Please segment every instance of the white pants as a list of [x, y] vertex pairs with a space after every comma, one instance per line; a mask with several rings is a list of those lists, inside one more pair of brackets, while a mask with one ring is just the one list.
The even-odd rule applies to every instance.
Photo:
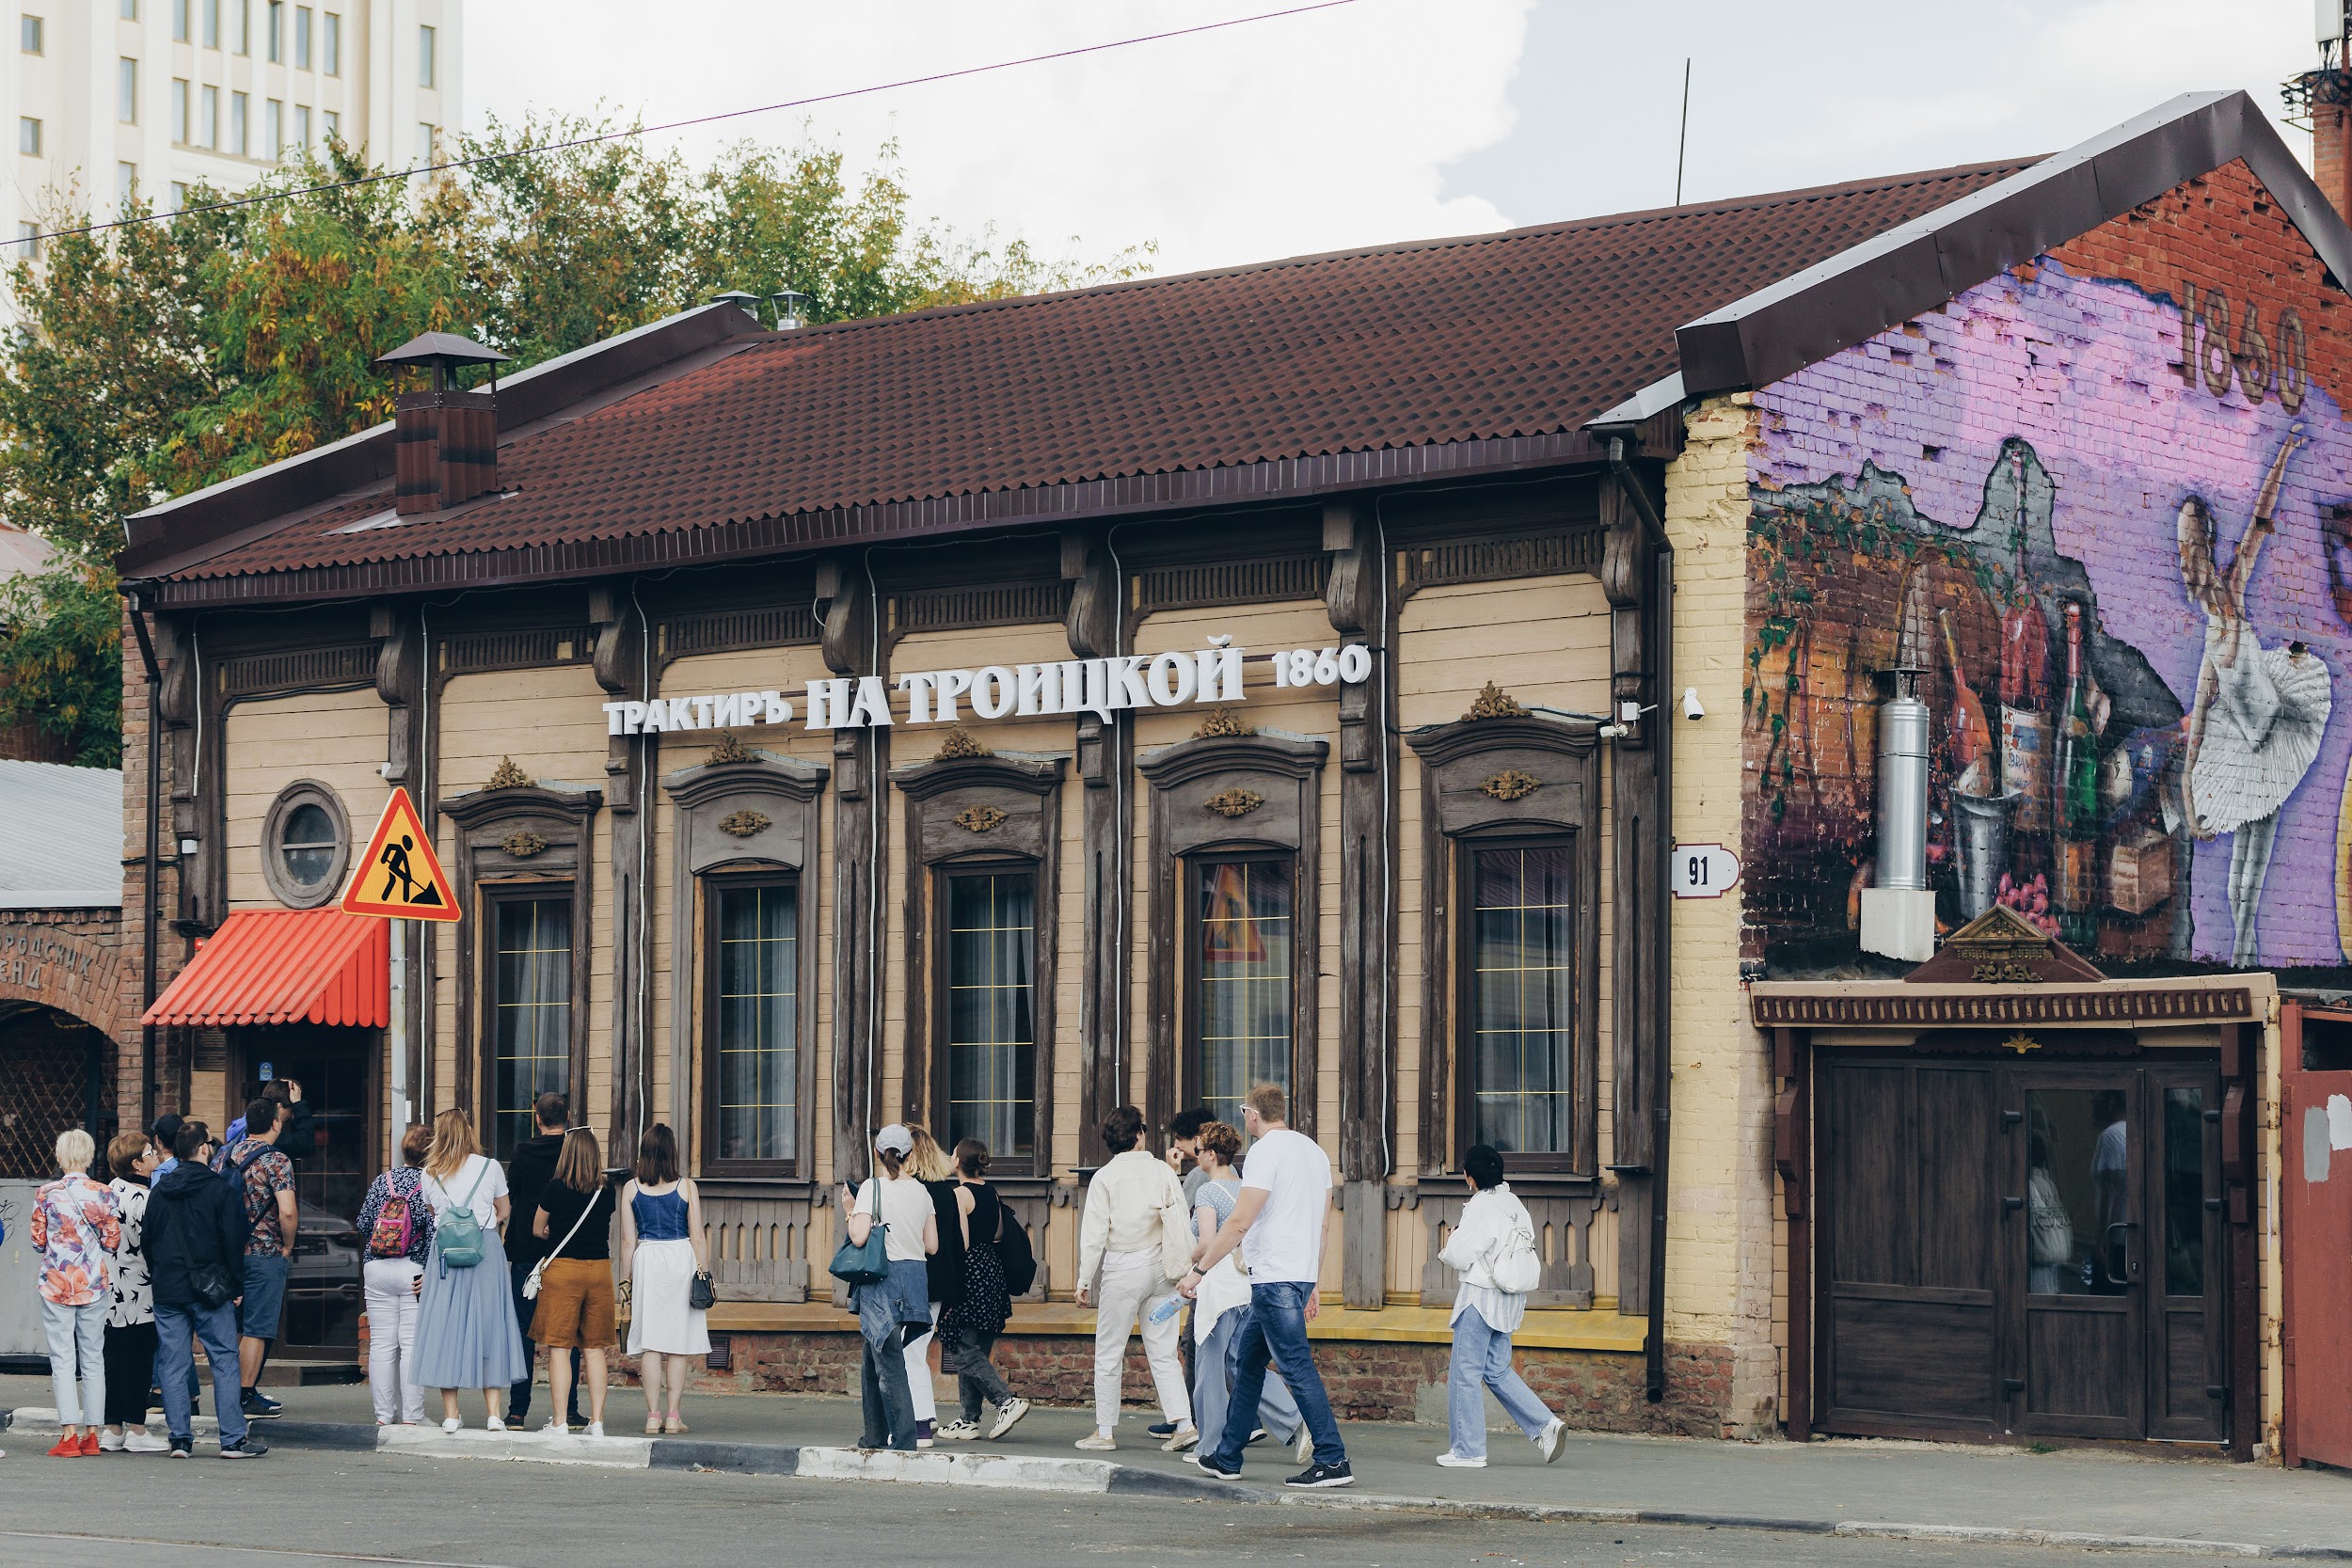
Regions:
[[1160, 1250], [1155, 1248], [1105, 1255], [1095, 1290], [1096, 1323], [1094, 1392], [1098, 1429], [1114, 1430], [1120, 1409], [1123, 1369], [1129, 1334], [1141, 1318], [1144, 1348], [1165, 1419], [1183, 1425], [1192, 1421], [1192, 1408], [1179, 1355], [1182, 1313], [1155, 1324], [1147, 1321], [1150, 1309], [1173, 1293], [1173, 1283], [1162, 1273]]
[[422, 1421], [423, 1390], [415, 1378], [417, 1328], [420, 1302], [413, 1286], [422, 1274], [421, 1266], [405, 1258], [388, 1259], [368, 1259], [363, 1271], [365, 1305], [370, 1327], [369, 1382], [376, 1418], [381, 1425], [398, 1421], [415, 1425]]
[[59, 1305], [41, 1299], [41, 1314], [51, 1365], [56, 1419], [61, 1426], [98, 1425], [103, 1418], [106, 1382], [103, 1350], [108, 1299], [78, 1307]]
[[932, 1375], [928, 1363], [928, 1352], [936, 1336], [936, 1327], [942, 1313], [942, 1303], [930, 1303], [932, 1329], [906, 1343], [903, 1353], [914, 1418], [917, 1422], [936, 1420], [936, 1397]]

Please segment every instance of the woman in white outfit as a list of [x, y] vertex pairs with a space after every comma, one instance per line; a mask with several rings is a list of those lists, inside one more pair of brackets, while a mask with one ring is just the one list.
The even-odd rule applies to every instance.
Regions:
[[1462, 1166], [1472, 1193], [1438, 1258], [1458, 1275], [1452, 1322], [1454, 1336], [1449, 1374], [1448, 1401], [1451, 1447], [1436, 1462], [1445, 1467], [1486, 1467], [1486, 1435], [1483, 1388], [1491, 1391], [1549, 1464], [1561, 1451], [1565, 1424], [1542, 1403], [1513, 1367], [1510, 1338], [1524, 1319], [1526, 1292], [1503, 1289], [1496, 1275], [1508, 1253], [1533, 1254], [1534, 1232], [1532, 1217], [1505, 1181], [1502, 1157], [1496, 1148], [1481, 1144], [1466, 1151]]
[[1094, 1389], [1097, 1429], [1075, 1446], [1092, 1451], [1114, 1450], [1128, 1337], [1140, 1319], [1144, 1348], [1165, 1418], [1175, 1429], [1162, 1448], [1176, 1452], [1199, 1441], [1179, 1354], [1180, 1314], [1152, 1321], [1152, 1310], [1174, 1293], [1174, 1278], [1186, 1269], [1194, 1243], [1180, 1182], [1165, 1161], [1137, 1147], [1146, 1122], [1139, 1109], [1126, 1105], [1112, 1112], [1102, 1124], [1103, 1138], [1114, 1157], [1095, 1173], [1089, 1186], [1082, 1225], [1075, 1302], [1096, 1307]]
[[422, 1422], [422, 1386], [417, 1378], [416, 1338], [425, 1264], [430, 1260], [434, 1230], [432, 1207], [424, 1195], [422, 1164], [431, 1146], [431, 1129], [416, 1123], [402, 1137], [402, 1165], [377, 1175], [365, 1196], [356, 1226], [364, 1246], [363, 1284], [370, 1333], [368, 1377], [377, 1425], [416, 1425]]
[[633, 1179], [622, 1189], [620, 1270], [629, 1282], [631, 1312], [628, 1354], [639, 1359], [639, 1379], [647, 1402], [646, 1433], [683, 1433], [689, 1430], [680, 1411], [686, 1380], [691, 1375], [691, 1358], [707, 1356], [710, 1349], [706, 1312], [691, 1307], [692, 1279], [707, 1268], [702, 1207], [696, 1183], [680, 1178], [675, 1137], [665, 1123], [654, 1123], [642, 1137]]
[[2262, 646], [2247, 617], [2248, 590], [2263, 546], [2275, 531], [2274, 515], [2287, 463], [2304, 439], [2298, 425], [2283, 440], [2255, 501], [2254, 514], [2224, 577], [2217, 565], [2215, 522], [2203, 499], [2192, 495], [2182, 504], [2176, 529], [2185, 589], [2209, 620], [2188, 726], [2184, 784], [2185, 815], [2196, 836], [2233, 835], [2227, 894], [2233, 926], [2233, 965], [2249, 968], [2258, 954], [2257, 914], [2276, 840], [2278, 812], [2307, 773], [2317, 755], [2331, 710], [2331, 674], [2325, 663], [2300, 641], [2278, 648]]

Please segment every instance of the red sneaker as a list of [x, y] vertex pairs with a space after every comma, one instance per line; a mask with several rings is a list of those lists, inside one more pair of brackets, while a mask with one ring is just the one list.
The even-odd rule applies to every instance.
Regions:
[[98, 1433], [94, 1430], [86, 1432], [80, 1441], [79, 1453], [85, 1457], [100, 1456], [102, 1449]]
[[65, 1458], [83, 1456], [79, 1438], [68, 1433], [48, 1450], [48, 1456]]

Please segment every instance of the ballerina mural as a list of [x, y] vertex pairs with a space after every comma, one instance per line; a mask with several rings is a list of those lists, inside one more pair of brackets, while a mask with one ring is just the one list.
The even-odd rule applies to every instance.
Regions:
[[2263, 646], [2247, 617], [2248, 592], [2265, 543], [2274, 535], [2279, 498], [2289, 463], [2305, 439], [2299, 424], [2290, 430], [2272, 461], [2226, 575], [2217, 565], [2215, 519], [2205, 499], [2193, 494], [2183, 502], [2177, 519], [2178, 553], [2185, 590], [2208, 619], [2202, 655], [2186, 727], [2186, 767], [2182, 770], [2183, 814], [2199, 840], [2232, 836], [2227, 895], [2233, 933], [2231, 963], [2243, 966], [2258, 961], [2257, 924], [2263, 892], [2275, 847], [2280, 809], [2307, 775], [2319, 753], [2332, 707], [2332, 676], [2325, 661], [2299, 640], [2279, 646]]

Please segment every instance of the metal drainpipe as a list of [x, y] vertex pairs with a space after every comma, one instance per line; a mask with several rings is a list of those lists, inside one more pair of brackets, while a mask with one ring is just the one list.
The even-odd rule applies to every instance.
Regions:
[[[159, 866], [157, 836], [160, 793], [160, 674], [140, 597], [141, 583], [121, 584], [131, 610], [130, 616], [147, 676], [148, 714], [145, 823], [142, 1015], [151, 1008], [157, 994], [155, 973], [158, 953], [157, 922]], [[142, 1132], [154, 1125], [157, 1092], [155, 1026], [142, 1022]]]
[[[1652, 917], [1661, 969], [1671, 972], [1673, 748], [1672, 743], [1674, 548], [1662, 523], [1625, 452], [1629, 434], [1618, 431], [1608, 436], [1608, 462], [1613, 474], [1647, 531], [1658, 553], [1658, 567], [1653, 577], [1654, 623], [1659, 629], [1653, 689], [1657, 705], [1651, 742], [1657, 752], [1657, 851], [1660, 861]], [[1664, 1299], [1671, 1127], [1671, 1006], [1662, 995], [1647, 999], [1653, 1017], [1653, 1134], [1645, 1364], [1647, 1401], [1660, 1403], [1665, 1397]]]

